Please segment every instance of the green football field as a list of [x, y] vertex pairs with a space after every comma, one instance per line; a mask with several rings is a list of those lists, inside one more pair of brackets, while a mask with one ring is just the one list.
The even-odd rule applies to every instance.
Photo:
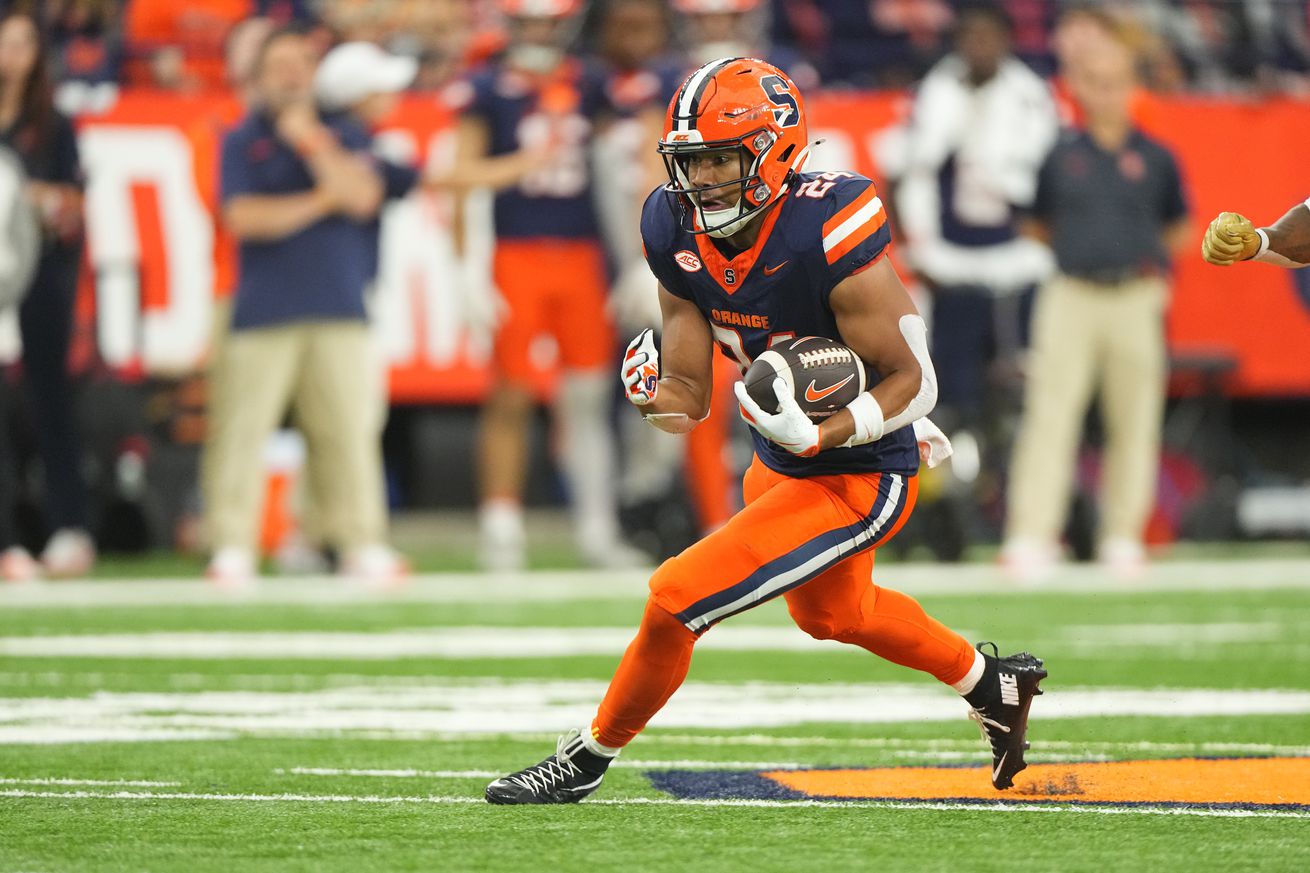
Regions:
[[644, 576], [551, 571], [518, 577], [424, 576], [402, 594], [381, 595], [349, 589], [336, 580], [268, 580], [254, 595], [224, 596], [193, 581], [104, 581], [0, 588], [0, 873], [82, 870], [171, 871], [745, 870], [1016, 871], [1221, 870], [1306, 871], [1310, 860], [1310, 559], [1167, 562], [1133, 585], [1109, 581], [1090, 569], [1069, 570], [1041, 587], [1017, 588], [980, 565], [880, 564], [878, 582], [913, 593], [938, 617], [972, 637], [1045, 657], [1051, 674], [1032, 712], [1030, 767], [1009, 793], [990, 790], [985, 749], [960, 700], [934, 681], [835, 643], [812, 640], [790, 625], [780, 602], [717, 626], [700, 643], [687, 683], [648, 731], [626, 750], [593, 798], [576, 807], [490, 807], [481, 798], [486, 782], [552, 752], [557, 733], [586, 723], [641, 612]]

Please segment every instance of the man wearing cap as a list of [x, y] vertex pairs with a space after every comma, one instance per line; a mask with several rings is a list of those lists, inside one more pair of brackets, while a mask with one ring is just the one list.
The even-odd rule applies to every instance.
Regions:
[[383, 178], [369, 152], [369, 136], [357, 122], [343, 114], [319, 115], [313, 100], [315, 64], [310, 45], [299, 31], [284, 29], [273, 32], [263, 44], [254, 64], [252, 111], [225, 138], [222, 149], [220, 196], [223, 222], [239, 242], [239, 280], [234, 297], [231, 332], [222, 349], [215, 391], [214, 444], [218, 462], [211, 485], [213, 557], [208, 574], [220, 586], [240, 586], [253, 580], [262, 473], [259, 461], [265, 441], [293, 402], [314, 461], [333, 471], [317, 496], [325, 538], [343, 555], [342, 571], [370, 582], [388, 583], [403, 577], [406, 565], [387, 545], [381, 453], [374, 416], [360, 414], [376, 393], [363, 297], [376, 259], [376, 217], [386, 191]]

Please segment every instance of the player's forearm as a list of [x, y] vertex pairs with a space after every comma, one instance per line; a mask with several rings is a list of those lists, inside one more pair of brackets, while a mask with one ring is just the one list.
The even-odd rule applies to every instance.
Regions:
[[680, 377], [665, 375], [659, 379], [658, 386], [654, 401], [642, 408], [643, 415], [656, 414], [662, 415], [671, 414], [685, 415], [692, 421], [701, 421], [708, 415], [710, 398], [707, 391]]
[[510, 154], [467, 161], [455, 166], [448, 177], [448, 187], [458, 190], [468, 190], [478, 188], [487, 188], [498, 190], [513, 186], [538, 165], [538, 160], [532, 154], [521, 150]]
[[1299, 264], [1310, 264], [1310, 206], [1299, 204], [1290, 210], [1273, 225], [1263, 229], [1269, 240], [1269, 250]]
[[[919, 394], [923, 384], [921, 368], [914, 367], [913, 372], [904, 370], [887, 374], [869, 393], [887, 420], [891, 420], [908, 408]], [[834, 413], [820, 425], [820, 449], [824, 450], [845, 445], [857, 432], [855, 417], [851, 410], [847, 408]], [[893, 429], [888, 427], [884, 432]]]
[[252, 241], [276, 241], [295, 234], [332, 213], [332, 199], [319, 188], [310, 191], [284, 195], [246, 195], [233, 198], [224, 208], [223, 215], [225, 224], [237, 239]]

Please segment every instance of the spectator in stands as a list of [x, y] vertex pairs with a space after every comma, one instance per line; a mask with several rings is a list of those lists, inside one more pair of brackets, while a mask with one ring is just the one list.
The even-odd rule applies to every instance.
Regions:
[[951, 434], [955, 449], [953, 467], [966, 484], [977, 477], [979, 443], [985, 443], [987, 399], [994, 394], [989, 376], [997, 363], [1017, 364], [1019, 350], [1026, 340], [1026, 316], [1034, 286], [1052, 270], [1048, 248], [1017, 234], [1018, 210], [1031, 206], [1039, 166], [1056, 138], [1058, 125], [1054, 102], [1046, 83], [1010, 52], [1011, 21], [997, 5], [972, 2], [958, 10], [954, 52], [934, 66], [917, 90], [904, 149], [905, 167], [897, 188], [896, 203], [909, 261], [932, 293], [932, 342], [939, 389], [935, 419]]
[[1028, 233], [1052, 245], [1059, 272], [1043, 286], [1037, 297], [1023, 419], [1014, 450], [1003, 563], [1019, 576], [1040, 576], [1054, 563], [1069, 506], [1082, 422], [1092, 395], [1099, 395], [1105, 434], [1099, 556], [1112, 572], [1130, 576], [1144, 565], [1143, 533], [1154, 499], [1166, 375], [1164, 323], [1170, 259], [1186, 245], [1188, 230], [1186, 203], [1177, 165], [1169, 151], [1133, 127], [1132, 102], [1135, 80], [1133, 56], [1127, 44], [1118, 41], [1087, 57], [1069, 75], [1070, 90], [1082, 109], [1086, 129], [1066, 132], [1042, 165]]
[[36, 205], [44, 230], [44, 242], [35, 278], [19, 312], [23, 346], [23, 378], [45, 475], [48, 522], [55, 531], [40, 557], [46, 573], [56, 576], [83, 575], [95, 562], [95, 546], [88, 532], [87, 489], [82, 476], [82, 452], [67, 364], [78, 272], [82, 249], [82, 181], [76, 138], [71, 123], [54, 108], [45, 47], [33, 17], [12, 13], [0, 20], [0, 140], [19, 154], [29, 179], [28, 193]]
[[373, 373], [364, 298], [375, 240], [372, 225], [384, 196], [383, 182], [369, 154], [369, 136], [354, 120], [342, 115], [320, 116], [313, 105], [314, 59], [309, 41], [297, 30], [281, 29], [268, 36], [255, 62], [253, 89], [260, 103], [225, 139], [222, 147], [221, 194], [223, 220], [240, 243], [240, 273], [229, 335], [221, 351], [221, 383], [215, 386], [214, 439], [223, 468], [214, 471], [214, 494], [209, 496], [214, 555], [208, 572], [221, 585], [240, 586], [253, 579], [264, 444], [293, 402], [311, 450], [331, 454], [323, 461], [335, 472], [321, 497], [322, 528], [343, 557], [342, 571], [373, 583], [391, 584], [403, 577], [406, 564], [385, 543], [386, 514], [380, 446], [368, 405], [376, 394], [368, 385]]
[[502, 0], [512, 37], [504, 56], [475, 74], [464, 90], [453, 176], [462, 186], [494, 188], [494, 287], [462, 237], [466, 199], [459, 199], [455, 243], [464, 263], [463, 296], [472, 327], [494, 334], [492, 359], [496, 382], [485, 404], [480, 433], [482, 564], [489, 569], [508, 570], [522, 568], [526, 556], [521, 497], [528, 468], [528, 439], [537, 366], [533, 356], [543, 335], [554, 338], [562, 373], [555, 406], [561, 465], [572, 502], [578, 547], [586, 562], [598, 566], [634, 565], [642, 558], [619, 539], [616, 508], [614, 451], [610, 423], [614, 330], [607, 307], [608, 280], [593, 199], [590, 154], [593, 127], [611, 114], [599, 70], [565, 54], [581, 4], [575, 0]]

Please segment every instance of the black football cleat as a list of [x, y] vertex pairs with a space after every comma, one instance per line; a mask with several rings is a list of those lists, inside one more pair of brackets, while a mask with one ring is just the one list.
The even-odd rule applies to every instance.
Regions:
[[586, 749], [579, 731], [574, 730], [559, 738], [555, 753], [539, 763], [525, 769], [498, 779], [486, 786], [485, 797], [489, 803], [502, 805], [519, 804], [551, 804], [576, 803], [594, 792], [599, 785], [612, 758], [593, 753]]
[[[1013, 777], [1025, 768], [1024, 753], [1028, 748], [1026, 733], [1029, 710], [1034, 697], [1043, 693], [1038, 684], [1048, 676], [1042, 660], [1026, 652], [1000, 659], [994, 643], [978, 643], [977, 648], [986, 660], [983, 676], [975, 689], [965, 696], [971, 707], [969, 717], [978, 724], [983, 737], [990, 745], [993, 754], [992, 785], [1000, 791], [1013, 786]], [[983, 646], [991, 646], [992, 655], [983, 652]]]

